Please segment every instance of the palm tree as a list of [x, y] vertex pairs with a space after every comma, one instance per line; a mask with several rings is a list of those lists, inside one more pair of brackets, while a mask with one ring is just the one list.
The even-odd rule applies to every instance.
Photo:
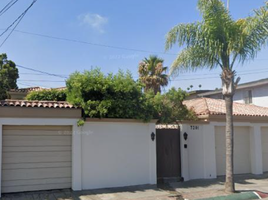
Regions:
[[202, 20], [197, 22], [185, 24], [180, 24], [171, 29], [167, 36], [166, 43], [166, 50], [171, 49], [173, 45], [178, 43], [180, 47], [185, 47], [172, 64], [171, 72], [172, 76], [184, 71], [194, 71], [206, 68], [211, 70], [220, 67], [222, 72], [220, 76], [222, 81], [222, 93], [225, 98], [226, 110], [226, 175], [225, 192], [235, 192], [234, 179], [233, 181], [234, 165], [233, 154], [234, 148], [233, 139], [234, 135], [233, 130], [233, 98], [236, 87], [240, 79], [239, 77], [235, 80], [236, 74], [234, 67], [235, 63], [239, 63], [243, 64], [246, 61], [254, 59], [263, 46], [267, 44], [268, 34], [268, 3], [259, 9], [254, 11], [254, 15], [248, 17], [243, 19], [233, 20], [229, 12], [225, 7], [221, 0], [198, 0], [198, 8], [202, 15]]
[[167, 67], [164, 67], [163, 64], [164, 60], [159, 58], [156, 56], [150, 56], [149, 58], [145, 58], [139, 65], [139, 78], [141, 82], [145, 85], [145, 92], [150, 91], [148, 90], [153, 90], [156, 95], [158, 93], [156, 92], [161, 92], [161, 87], [169, 85], [168, 84], [168, 75], [163, 73], [167, 71]]

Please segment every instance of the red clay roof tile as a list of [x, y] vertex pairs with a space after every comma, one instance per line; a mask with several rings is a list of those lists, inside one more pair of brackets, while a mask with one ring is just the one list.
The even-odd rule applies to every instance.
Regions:
[[1, 101], [0, 102], [0, 107], [2, 106], [6, 106], [23, 107], [31, 107], [48, 108], [79, 108], [77, 107], [72, 105], [67, 102], [62, 101], [56, 102], [58, 101], [36, 101], [18, 100], [3, 100]]
[[[184, 101], [184, 105], [186, 105], [188, 109], [192, 109], [197, 115], [226, 115], [225, 100], [206, 98], [199, 98], [197, 99], [188, 100]], [[268, 117], [268, 108], [266, 107], [261, 107], [259, 106], [240, 103], [234, 102], [233, 105], [233, 115], [236, 116], [253, 116], [264, 117]]]

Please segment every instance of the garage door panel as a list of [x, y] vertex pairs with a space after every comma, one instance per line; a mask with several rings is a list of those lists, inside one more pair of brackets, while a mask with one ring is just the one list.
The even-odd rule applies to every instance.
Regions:
[[30, 146], [18, 147], [3, 147], [2, 153], [3, 152], [34, 152], [49, 152], [66, 151], [71, 151], [71, 146], [69, 145], [67, 146], [34, 146], [28, 147]]
[[12, 181], [14, 180], [7, 181], [2, 185], [3, 187], [20, 186], [27, 186], [39, 184], [38, 185], [50, 184], [54, 184], [69, 183], [71, 182], [71, 177], [67, 178], [63, 177], [65, 178], [54, 178], [38, 179], [24, 180], [20, 180]]
[[64, 156], [70, 157], [71, 152], [69, 151], [59, 151], [55, 152], [6, 152], [2, 154], [3, 158], [17, 158], [22, 157], [27, 159], [27, 158], [44, 157], [66, 157]]
[[[71, 134], [71, 127], [67, 126], [3, 126], [3, 132], [2, 175], [2, 193], [13, 192], [30, 191], [51, 189], [70, 188], [71, 186]], [[66, 132], [68, 134], [58, 134]]]
[[16, 191], [16, 192], [33, 191], [48, 190], [57, 189], [70, 188], [71, 182], [65, 182], [65, 183], [47, 184], [39, 184], [41, 185], [36, 184], [27, 186], [18, 186], [2, 187], [2, 193], [10, 193]]
[[12, 130], [5, 130], [5, 134], [4, 132], [3, 136], [35, 136], [60, 136], [62, 135], [69, 136], [71, 135], [71, 131], [69, 130], [56, 130], [58, 131], [52, 130], [16, 130], [10, 129]]
[[50, 163], [23, 163], [13, 164], [15, 163], [9, 164], [3, 164], [2, 167], [3, 170], [10, 169], [22, 169], [39, 168], [52, 168], [67, 167], [71, 167], [72, 162], [52, 162]]
[[71, 130], [71, 127], [69, 126], [59, 126], [55, 125], [51, 126], [41, 126], [25, 125], [19, 126], [20, 125], [16, 126], [4, 126], [3, 129], [5, 133], [8, 130], [19, 130], [18, 132], [22, 131], [20, 130], [25, 130], [30, 131], [28, 130], [33, 130], [37, 132], [45, 130], [46, 131], [60, 131], [64, 130], [69, 131]]
[[[8, 164], [14, 163], [12, 164], [21, 163], [29, 163], [48, 162], [64, 162], [71, 161], [71, 152], [56, 152], [53, 154], [53, 152], [41, 152], [38, 152], [34, 153], [30, 153], [32, 155], [30, 157], [28, 153], [19, 153], [15, 155], [11, 153], [3, 153], [4, 164]], [[38, 157], [38, 153], [41, 155], [39, 156]], [[52, 154], [48, 154], [48, 153], [52, 153]]]
[[267, 127], [263, 127], [262, 129], [261, 127], [262, 139], [262, 150], [263, 166], [263, 170], [264, 172], [268, 172], [268, 129]]
[[24, 163], [31, 163], [48, 162], [56, 162], [60, 161], [63, 162], [71, 161], [71, 158], [67, 156], [65, 157], [42, 157], [26, 158], [5, 158], [6, 162], [5, 163], [13, 164]]
[[45, 141], [39, 140], [14, 140], [16, 141], [8, 140], [10, 141], [6, 141], [6, 144], [5, 142], [4, 147], [18, 147], [16, 146], [24, 147], [31, 146], [35, 147], [40, 146], [48, 146], [69, 145], [67, 146], [71, 145], [71, 140], [63, 141], [65, 140], [58, 140], [60, 141], [54, 140], [49, 140]]
[[27, 136], [29, 135], [25, 136], [21, 135], [7, 136], [8, 135], [4, 136], [3, 137], [3, 138], [6, 142], [11, 141], [41, 141], [39, 140], [46, 141], [70, 141], [71, 137], [69, 136], [64, 135], [58, 136], [59, 135], [49, 136]]
[[61, 178], [70, 177], [71, 171], [70, 167], [66, 167], [66, 168], [61, 167], [59, 168], [40, 168], [36, 169], [32, 168], [28, 169], [15, 169], [3, 170], [2, 180], [4, 181], [8, 180], [27, 180], [36, 179], [55, 178]]
[[[234, 130], [234, 173], [236, 174], [240, 174], [251, 173], [250, 152], [250, 141], [249, 128], [247, 127], [235, 127]], [[216, 152], [217, 174], [218, 175], [220, 176], [225, 175], [226, 164], [226, 160], [225, 133], [225, 127], [215, 127]]]

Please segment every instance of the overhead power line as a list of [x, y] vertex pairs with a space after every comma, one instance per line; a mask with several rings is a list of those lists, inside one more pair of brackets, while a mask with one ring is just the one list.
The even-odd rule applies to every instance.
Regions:
[[51, 73], [39, 70], [33, 69], [34, 68], [25, 67], [21, 65], [16, 65], [17, 67], [28, 70], [36, 72], [43, 74], [45, 74], [51, 76], [62, 78], [67, 78], [67, 77], [62, 75], [56, 74]]
[[14, 21], [13, 22], [11, 25], [6, 28], [7, 29], [3, 31], [1, 35], [0, 33], [0, 37], [4, 35], [7, 31], [10, 31], [8, 30], [12, 27], [14, 28], [11, 31], [2, 43], [1, 42], [0, 48], [1, 48], [11, 35], [22, 20], [29, 10], [37, 1], [38, 0], [33, 0], [33, 1], [23, 13]]
[[49, 35], [42, 34], [29, 32], [18, 30], [13, 31], [16, 32], [31, 35], [47, 38], [54, 39], [54, 40], [58, 40], [70, 42], [83, 44], [88, 45], [101, 47], [108, 48], [123, 50], [139, 52], [155, 54], [159, 54], [170, 55], [174, 56], [179, 54], [171, 53], [161, 52], [145, 50], [141, 49], [136, 49], [132, 48], [122, 47], [110, 45], [95, 43], [84, 41], [73, 39], [66, 38], [53, 36]]
[[30, 82], [64, 82], [66, 81], [62, 81], [48, 80], [20, 80], [20, 79], [17, 81]]
[[18, 2], [18, 0], [11, 0], [4, 8], [0, 10], [0, 16], [1, 16], [11, 8], [14, 4]]

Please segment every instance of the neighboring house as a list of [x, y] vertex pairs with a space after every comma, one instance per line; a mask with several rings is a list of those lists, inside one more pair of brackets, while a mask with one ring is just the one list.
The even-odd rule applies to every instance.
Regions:
[[82, 110], [65, 102], [41, 101], [11, 100], [0, 101], [0, 175], [1, 179], [0, 186], [0, 194], [14, 192], [45, 190], [71, 188], [74, 190], [81, 190], [101, 188], [118, 187], [146, 184], [156, 184], [156, 141], [151, 138], [155, 133], [155, 121], [145, 123], [141, 121], [129, 119], [86, 119], [85, 124], [78, 128], [77, 123], [82, 117]]
[[[237, 102], [248, 104], [253, 104], [259, 106], [268, 107], [268, 79], [261, 79], [263, 80], [259, 80], [242, 84], [238, 85], [236, 92], [234, 96], [234, 101]], [[198, 94], [197, 97], [203, 97], [217, 99], [223, 99], [222, 92], [222, 90], [213, 90], [215, 91], [211, 91]]]
[[[181, 130], [181, 160], [182, 176], [184, 180], [201, 179], [210, 179], [219, 176], [225, 175], [225, 162], [226, 158], [225, 151], [225, 118], [226, 112], [224, 100], [204, 98], [199, 98], [197, 99], [189, 100], [184, 102], [185, 105], [196, 113], [199, 119], [198, 121], [187, 122], [183, 122], [180, 124]], [[263, 174], [263, 172], [268, 172], [268, 108], [261, 107], [253, 105], [249, 105], [235, 102], [233, 107], [234, 111], [234, 157], [234, 170], [235, 174]]]
[[[33, 91], [49, 90], [53, 88], [48, 88], [36, 87], [30, 87], [28, 88], [23, 88], [15, 89], [11, 89], [8, 93], [10, 97], [10, 99], [20, 100], [24, 100], [29, 93]], [[54, 88], [52, 89], [62, 90], [66, 89], [66, 87], [61, 87], [57, 88]]]
[[186, 100], [189, 100], [198, 98], [200, 94], [210, 92], [214, 90], [196, 90], [188, 92], [188, 97], [187, 95]]
[[8, 93], [10, 97], [10, 99], [22, 100], [25, 99], [25, 98], [29, 92], [34, 91], [39, 91], [44, 89], [45, 88], [37, 87], [30, 87], [28, 88], [12, 89], [8, 92]]

